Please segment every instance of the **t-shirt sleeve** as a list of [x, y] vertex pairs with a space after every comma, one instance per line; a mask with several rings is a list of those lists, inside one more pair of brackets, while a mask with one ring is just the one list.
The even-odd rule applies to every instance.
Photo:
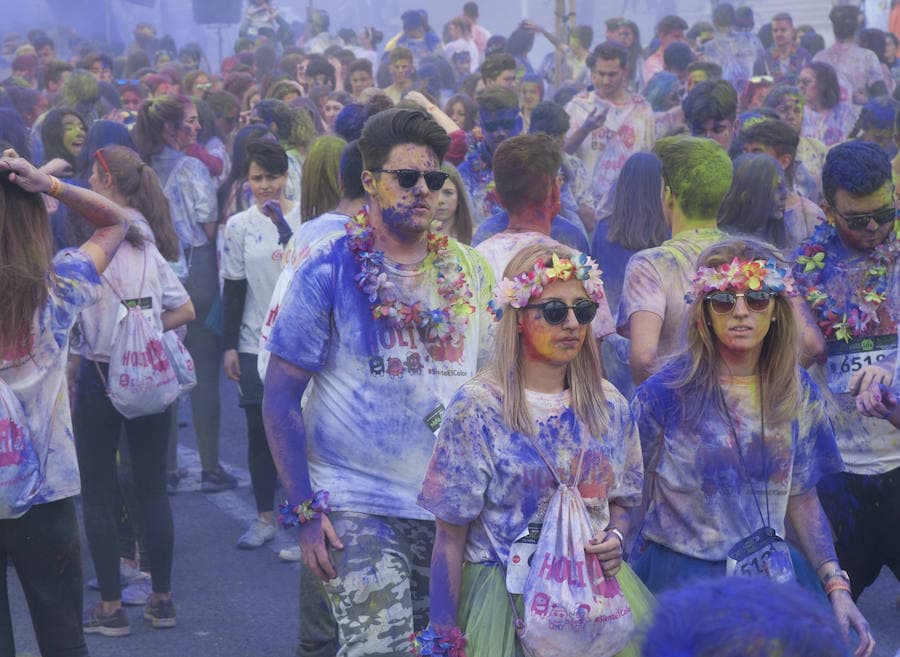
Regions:
[[802, 494], [812, 488], [824, 476], [844, 470], [844, 465], [837, 446], [833, 425], [827, 416], [821, 394], [816, 384], [806, 372], [801, 371], [801, 401], [798, 416], [798, 435], [791, 481], [790, 495]]
[[635, 312], [642, 311], [652, 312], [661, 318], [665, 318], [666, 302], [665, 288], [660, 273], [652, 260], [642, 253], [638, 253], [631, 257], [627, 266], [618, 310], [617, 325], [620, 329], [627, 326], [630, 318]]
[[497, 416], [490, 412], [486, 418], [480, 411], [484, 405], [477, 402], [475, 390], [488, 394], [486, 390], [468, 386], [457, 393], [446, 411], [431, 459], [429, 463], [418, 499], [418, 504], [432, 513], [439, 519], [454, 525], [467, 525], [479, 516], [484, 506], [484, 496], [491, 479], [492, 466], [484, 439], [485, 432], [489, 431], [490, 418]]
[[162, 311], [176, 309], [188, 302], [190, 298], [184, 286], [178, 278], [171, 266], [162, 256], [155, 247], [152, 247], [152, 255], [153, 263], [157, 268], [162, 294], [161, 305]]
[[71, 328], [82, 310], [97, 303], [101, 299], [102, 289], [101, 281], [93, 260], [88, 254], [76, 247], [58, 252], [52, 261], [55, 275], [52, 280], [52, 295], [55, 301], [54, 323], [56, 328], [63, 329]]
[[232, 217], [225, 226], [225, 241], [222, 258], [222, 277], [228, 280], [243, 280], [247, 278], [244, 259], [244, 244], [246, 229], [246, 222], [242, 213]]
[[665, 427], [665, 414], [661, 412], [665, 399], [672, 393], [659, 382], [657, 377], [653, 375], [638, 387], [631, 401], [631, 409], [638, 434], [643, 462], [643, 469], [645, 473], [649, 473], [655, 468], [662, 445], [663, 434]]
[[301, 263], [294, 275], [283, 300], [266, 346], [271, 353], [297, 366], [310, 371], [319, 371], [324, 367], [332, 334], [332, 315], [334, 306], [335, 272], [333, 256], [341, 247], [339, 242], [333, 250], [322, 250]]
[[632, 507], [640, 505], [642, 496], [643, 482], [643, 461], [639, 433], [630, 407], [623, 397], [615, 389], [611, 391], [607, 390], [607, 395], [610, 399], [611, 415], [610, 428], [613, 436], [621, 436], [623, 453], [623, 465], [621, 473], [616, 479], [616, 484], [609, 492], [609, 501], [624, 507]]

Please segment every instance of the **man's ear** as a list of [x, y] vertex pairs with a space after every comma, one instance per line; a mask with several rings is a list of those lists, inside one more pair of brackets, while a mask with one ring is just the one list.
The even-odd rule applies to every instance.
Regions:
[[375, 180], [374, 176], [371, 172], [367, 170], [363, 170], [361, 174], [361, 181], [364, 189], [367, 193], [371, 195], [375, 193]]

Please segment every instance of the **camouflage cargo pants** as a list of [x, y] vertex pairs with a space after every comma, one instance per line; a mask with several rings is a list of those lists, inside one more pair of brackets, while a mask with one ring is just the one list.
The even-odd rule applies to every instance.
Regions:
[[428, 595], [430, 563], [436, 525], [431, 521], [390, 518], [350, 512], [333, 512], [329, 517], [345, 549], [330, 551], [339, 577], [324, 584], [338, 628], [339, 646], [338, 657], [393, 657], [409, 653], [409, 634], [428, 625]]

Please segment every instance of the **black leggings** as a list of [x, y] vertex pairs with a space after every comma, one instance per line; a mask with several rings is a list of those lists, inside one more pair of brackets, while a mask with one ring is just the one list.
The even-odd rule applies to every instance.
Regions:
[[273, 511], [274, 506], [273, 501], [276, 486], [277, 472], [268, 444], [262, 417], [262, 403], [263, 387], [257, 371], [257, 355], [243, 352], [238, 354], [241, 373], [239, 385], [239, 398], [247, 419], [248, 437], [248, 464], [254, 496], [258, 513]]
[[85, 657], [89, 656], [82, 630], [82, 583], [80, 538], [73, 498], [35, 505], [19, 519], [0, 520], [0, 657], [15, 657], [15, 652], [7, 582], [7, 561], [11, 560], [15, 568], [26, 598], [39, 648], [43, 657]]
[[[116, 457], [121, 429], [124, 424], [131, 459], [135, 498], [143, 527], [153, 591], [159, 593], [170, 593], [174, 542], [173, 520], [166, 488], [166, 451], [170, 409], [162, 413], [127, 420], [114, 408], [106, 394], [94, 362], [83, 358], [79, 370], [78, 391], [74, 421], [77, 452], [81, 476], [85, 529], [103, 600], [112, 601], [120, 599], [118, 516], [121, 508], [119, 504]], [[106, 363], [100, 363], [106, 376]]]

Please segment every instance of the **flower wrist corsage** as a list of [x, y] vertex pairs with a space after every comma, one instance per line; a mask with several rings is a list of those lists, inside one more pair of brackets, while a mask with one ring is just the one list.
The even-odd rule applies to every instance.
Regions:
[[313, 519], [321, 517], [321, 514], [330, 512], [327, 503], [329, 493], [324, 490], [319, 490], [308, 500], [292, 505], [286, 500], [278, 506], [279, 515], [278, 519], [279, 523], [282, 527], [291, 527], [301, 525], [306, 523]]
[[410, 635], [411, 648], [410, 653], [417, 656], [431, 656], [466, 657], [465, 649], [466, 645], [466, 640], [459, 627], [445, 628], [438, 630], [430, 626], [417, 633]]

